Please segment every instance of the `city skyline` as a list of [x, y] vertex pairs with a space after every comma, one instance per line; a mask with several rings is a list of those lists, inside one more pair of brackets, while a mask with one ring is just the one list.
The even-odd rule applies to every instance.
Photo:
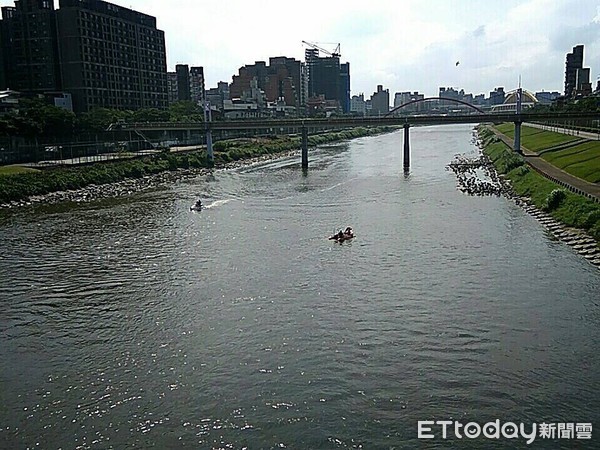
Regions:
[[[284, 13], [271, 13], [276, 4], [270, 0], [263, 0], [252, 5], [236, 0], [230, 0], [226, 10], [212, 0], [198, 4], [184, 0], [171, 0], [167, 3], [154, 0], [115, 0], [111, 2], [156, 17], [158, 29], [165, 31], [168, 71], [174, 71], [176, 63], [204, 67], [207, 90], [221, 80], [230, 83], [240, 67], [277, 56], [284, 56], [304, 61], [304, 39], [331, 50], [341, 43], [341, 61], [351, 63], [351, 95], [372, 95], [380, 84], [391, 93], [417, 91], [429, 96], [437, 95], [439, 87], [450, 87], [470, 93], [488, 95], [496, 86], [503, 86], [508, 91], [517, 87], [520, 76], [523, 87], [531, 91], [564, 91], [565, 55], [574, 45], [585, 45], [584, 65], [591, 68], [591, 84], [595, 87], [600, 74], [600, 2], [596, 0], [560, 1], [544, 0], [489, 2], [428, 0], [423, 2], [405, 1], [400, 9], [395, 2], [376, 0], [369, 9], [356, 0], [319, 5], [312, 0], [307, 0], [290, 21]], [[0, 0], [0, 6], [13, 6], [13, 0]], [[393, 42], [406, 42], [395, 46]]]
[[[468, 0], [446, 2], [438, 0], [402, 2], [402, 7], [393, 1], [377, 0], [367, 6], [358, 0], [320, 3], [308, 0], [289, 17], [276, 1], [266, 0], [250, 3], [239, 0], [229, 0], [226, 8], [211, 0], [199, 4], [188, 0], [113, 0], [112, 3], [157, 17], [157, 27], [165, 32], [168, 70], [173, 71], [176, 64], [200, 65], [205, 68], [206, 88], [216, 86], [218, 81], [230, 82], [240, 67], [277, 56], [284, 56], [303, 60], [305, 46], [301, 40], [315, 42], [329, 50], [341, 43], [341, 62], [351, 62], [351, 95], [362, 93], [369, 97], [380, 83], [391, 92], [417, 91], [436, 96], [440, 86], [453, 87], [477, 94], [487, 93], [498, 85], [509, 90], [517, 87], [520, 75], [523, 87], [532, 91], [564, 91], [565, 54], [575, 45], [585, 44], [584, 65], [591, 68], [591, 80], [594, 87], [600, 73], [600, 3], [596, 0], [546, 0], [481, 2]], [[13, 6], [13, 0], [0, 0], [1, 6]]]

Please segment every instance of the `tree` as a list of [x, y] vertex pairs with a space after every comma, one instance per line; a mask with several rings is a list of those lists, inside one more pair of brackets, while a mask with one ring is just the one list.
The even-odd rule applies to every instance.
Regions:
[[169, 119], [169, 112], [161, 110], [154, 108], [148, 108], [146, 109], [142, 109], [134, 112], [132, 117], [133, 121], [138, 122], [167, 122]]
[[169, 111], [169, 121], [174, 122], [202, 122], [204, 113], [202, 107], [198, 105], [191, 101], [179, 101], [169, 106], [168, 113]]
[[129, 111], [123, 111], [114, 109], [102, 108], [96, 108], [88, 112], [81, 114], [78, 119], [78, 127], [81, 132], [91, 132], [96, 133], [104, 131], [108, 128], [110, 124], [119, 122], [120, 121], [127, 121], [132, 120], [133, 113]]

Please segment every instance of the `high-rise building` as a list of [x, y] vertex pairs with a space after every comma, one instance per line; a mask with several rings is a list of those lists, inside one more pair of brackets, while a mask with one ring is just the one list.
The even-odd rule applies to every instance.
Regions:
[[344, 63], [340, 65], [340, 85], [339, 100], [341, 104], [342, 112], [346, 113], [350, 112], [350, 63]]
[[178, 64], [175, 69], [177, 80], [177, 101], [191, 101], [190, 92], [190, 77], [189, 66], [182, 64]]
[[156, 19], [151, 16], [99, 0], [59, 0], [59, 9], [54, 10], [54, 0], [15, 0], [15, 7], [2, 7], [3, 18], [1, 26], [2, 52], [4, 80], [8, 87], [25, 92], [41, 93], [63, 91], [72, 96], [73, 108], [76, 112], [84, 112], [96, 107], [102, 107], [122, 109], [163, 108], [167, 106], [166, 56], [164, 32], [156, 28]]
[[351, 97], [351, 101], [350, 112], [357, 115], [364, 116], [366, 113], [366, 104], [363, 93], [359, 94], [361, 95], [356, 95]]
[[504, 90], [504, 87], [498, 87], [489, 93], [489, 104], [490, 106], [497, 105], [504, 103], [506, 96], [506, 94]]
[[[263, 61], [258, 61], [251, 65], [247, 65], [240, 68], [238, 74], [233, 76], [230, 88], [230, 94], [231, 98], [242, 98], [245, 94], [255, 89], [259, 89], [263, 91], [267, 102], [275, 102], [283, 100], [287, 106], [293, 106], [298, 110], [302, 106], [301, 102], [302, 96], [302, 73], [301, 62], [293, 58], [283, 57], [273, 57], [269, 59], [269, 66]], [[256, 87], [252, 84], [256, 81]]]
[[203, 67], [197, 66], [190, 68], [190, 77], [189, 82], [190, 96], [190, 100], [196, 104], [203, 105], [205, 101], [205, 85], [204, 72]]
[[564, 93], [566, 97], [571, 97], [575, 96], [577, 77], [577, 70], [583, 68], [583, 61], [584, 45], [578, 45], [573, 48], [572, 52], [566, 55], [565, 72], [565, 91]]
[[72, 94], [74, 111], [87, 111], [95, 107], [102, 107], [124, 109], [155, 108], [163, 109], [167, 107], [166, 54], [164, 32], [156, 28], [156, 18], [139, 12], [99, 0], [61, 0], [57, 16], [61, 71], [63, 79], [63, 89]]
[[581, 68], [576, 70], [576, 85], [575, 96], [587, 96], [591, 95], [592, 91], [592, 85], [590, 81], [590, 68]]
[[384, 90], [382, 85], [378, 85], [377, 90], [371, 97], [371, 115], [384, 115], [388, 113], [390, 109], [389, 90], [387, 89]]
[[167, 94], [168, 104], [170, 105], [178, 101], [179, 101], [178, 86], [178, 78], [176, 72], [167, 72]]
[[395, 93], [394, 98], [394, 102], [393, 107], [397, 108], [403, 105], [407, 105], [399, 109], [399, 112], [407, 113], [408, 112], [422, 111], [426, 108], [426, 104], [422, 102], [416, 102], [419, 100], [424, 100], [425, 97], [424, 94], [419, 94], [417, 90], [414, 92], [403, 92]]
[[2, 61], [0, 81], [0, 89], [10, 89], [18, 91], [38, 93], [61, 90], [61, 80], [59, 67], [55, 12], [53, 0], [17, 0], [14, 7], [2, 7], [2, 20], [0, 24], [0, 33]]
[[396, 108], [400, 106], [410, 102], [411, 100], [411, 93], [409, 92], [398, 92], [394, 94], [394, 98], [393, 107]]
[[344, 112], [349, 112], [350, 108], [350, 68], [349, 63], [340, 64], [339, 55], [335, 54], [325, 57], [320, 57], [318, 48], [309, 48], [305, 50], [305, 61], [307, 72], [307, 76], [308, 98], [315, 98], [323, 95], [325, 100], [333, 101], [337, 101], [340, 109]]
[[196, 104], [203, 104], [205, 97], [205, 88], [203, 67], [190, 67], [187, 65], [180, 64], [176, 66], [176, 72], [167, 72], [167, 79], [168, 103], [172, 104], [179, 101], [191, 101]]

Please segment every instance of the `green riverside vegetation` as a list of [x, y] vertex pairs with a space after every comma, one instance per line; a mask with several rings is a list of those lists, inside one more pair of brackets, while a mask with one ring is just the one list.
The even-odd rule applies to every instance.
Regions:
[[10, 165], [6, 166], [0, 166], [0, 176], [5, 175], [10, 175], [26, 173], [35, 173], [39, 172], [39, 170], [27, 167], [25, 167], [17, 165]]
[[[600, 182], [600, 141], [592, 141], [583, 139], [577, 136], [568, 135], [526, 126], [522, 126], [521, 142], [522, 146], [529, 150], [540, 154], [542, 158], [559, 168], [573, 175], [590, 182], [595, 183]], [[495, 129], [514, 140], [514, 124], [509, 124], [497, 125]]]
[[[586, 230], [593, 238], [600, 242], [600, 204], [586, 197], [565, 190], [560, 186], [537, 173], [526, 164], [523, 158], [515, 153], [496, 137], [492, 131], [486, 126], [479, 126], [479, 135], [483, 141], [484, 152], [492, 161], [499, 172], [506, 175], [511, 181], [513, 188], [517, 195], [530, 198], [537, 207], [544, 210], [566, 225]], [[499, 131], [503, 131], [502, 126], [498, 126]]]
[[[186, 153], [171, 153], [167, 151], [156, 155], [135, 159], [99, 162], [84, 166], [55, 168], [41, 171], [33, 171], [17, 166], [7, 166], [0, 173], [0, 204], [25, 200], [29, 197], [47, 194], [53, 192], [80, 189], [93, 184], [98, 185], [118, 182], [127, 179], [132, 179], [167, 171], [196, 168], [210, 168], [211, 164], [205, 150]], [[301, 144], [300, 137], [282, 136], [272, 136], [270, 137], [237, 139], [215, 142], [214, 147], [214, 165], [218, 167], [230, 162], [299, 149]], [[313, 146], [391, 131], [395, 128], [378, 126], [377, 128], [359, 128], [309, 136], [309, 146]]]

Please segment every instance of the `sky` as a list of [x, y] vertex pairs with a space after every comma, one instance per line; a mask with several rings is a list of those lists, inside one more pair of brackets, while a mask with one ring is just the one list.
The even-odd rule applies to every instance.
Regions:
[[[381, 83], [391, 93], [416, 90], [428, 96], [436, 96], [441, 86], [487, 96], [495, 87], [502, 86], [508, 91], [518, 87], [520, 76], [522, 87], [531, 91], [564, 91], [565, 56], [575, 45], [584, 44], [584, 67], [590, 67], [593, 88], [600, 76], [600, 0], [304, 0], [300, 2], [273, 0], [114, 0], [110, 2], [157, 17], [157, 27], [165, 32], [168, 70], [172, 71], [177, 63], [204, 67], [207, 88], [216, 87], [218, 81], [230, 82], [240, 67], [275, 56], [285, 56], [304, 60], [305, 40], [331, 51], [340, 43], [341, 62], [350, 62], [351, 95], [363, 93], [368, 99]], [[0, 6], [13, 5], [12, 1], [0, 0]]]

